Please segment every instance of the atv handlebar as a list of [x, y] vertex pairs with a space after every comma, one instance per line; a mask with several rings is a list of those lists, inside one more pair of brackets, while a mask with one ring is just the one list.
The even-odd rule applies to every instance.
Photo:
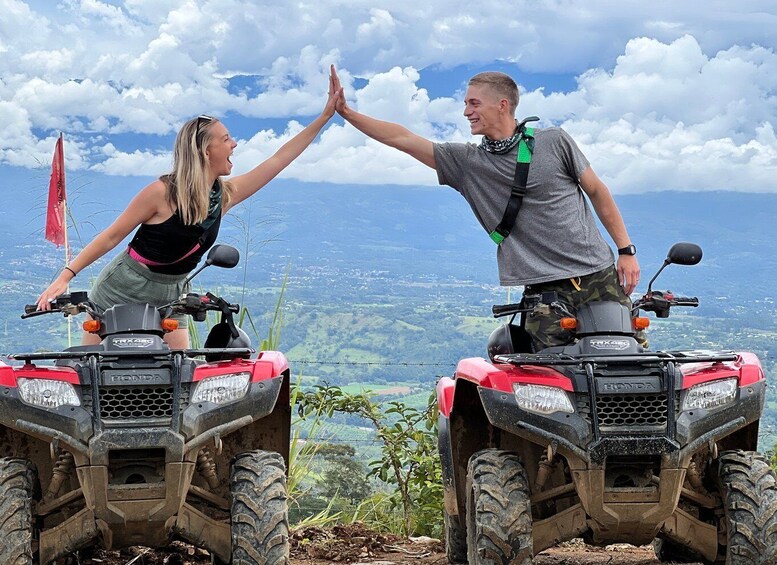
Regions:
[[525, 308], [522, 303], [516, 304], [492, 305], [492, 313], [495, 318], [516, 314], [525, 311], [529, 311], [531, 308]]
[[[219, 311], [226, 315], [230, 315], [239, 312], [240, 306], [235, 304], [231, 304], [209, 292], [204, 295], [189, 293], [182, 296], [177, 300], [157, 308], [163, 317], [168, 313], [179, 313], [191, 315], [196, 321], [203, 321], [207, 311]], [[25, 319], [46, 314], [61, 313], [66, 316], [76, 315], [82, 313], [87, 313], [95, 319], [103, 318], [97, 308], [89, 299], [86, 292], [81, 291], [60, 295], [51, 301], [51, 310], [38, 310], [37, 304], [26, 304], [21, 318]]]
[[217, 311], [226, 314], [233, 314], [239, 312], [240, 306], [236, 304], [230, 304], [222, 298], [208, 292], [204, 295], [200, 295], [195, 293], [188, 293], [177, 300], [160, 308], [160, 312], [167, 308], [171, 308], [173, 312], [192, 315], [195, 320], [200, 321], [204, 320], [205, 315], [207, 311]]
[[534, 294], [525, 294], [519, 303], [512, 304], [496, 305], [492, 306], [492, 313], [495, 318], [522, 313], [531, 312], [540, 304], [546, 305], [563, 316], [568, 317], [574, 317], [565, 304], [559, 300], [557, 292], [553, 291], [548, 291]]
[[[638, 310], [650, 311], [655, 312], [658, 318], [665, 318], [669, 316], [670, 307], [681, 306], [698, 307], [699, 301], [697, 297], [676, 296], [670, 291], [651, 291], [635, 301], [632, 306], [632, 315], [637, 315]], [[563, 316], [575, 317], [559, 299], [555, 292], [546, 292], [536, 295], [525, 295], [519, 303], [496, 305], [492, 306], [492, 314], [496, 318], [530, 312], [539, 304], [545, 304]]]
[[655, 312], [658, 318], [665, 318], [669, 316], [669, 311], [672, 306], [682, 306], [697, 307], [699, 303], [698, 297], [688, 297], [676, 296], [670, 291], [652, 291], [648, 294], [646, 294], [634, 302], [633, 307], [635, 313], [638, 309]]
[[28, 304], [24, 306], [24, 314], [20, 315], [22, 319], [48, 314], [57, 313], [61, 313], [66, 316], [75, 315], [86, 312], [93, 317], [97, 317], [96, 308], [93, 303], [89, 301], [87, 293], [83, 291], [70, 292], [72, 293], [61, 294], [51, 301], [51, 310], [38, 310], [37, 304]]

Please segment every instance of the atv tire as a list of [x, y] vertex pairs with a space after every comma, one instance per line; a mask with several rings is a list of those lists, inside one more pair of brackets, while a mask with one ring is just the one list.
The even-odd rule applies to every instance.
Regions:
[[232, 565], [272, 565], [288, 563], [290, 550], [285, 465], [282, 457], [279, 453], [256, 450], [238, 455], [233, 462], [230, 481], [230, 488], [232, 500], [231, 511]]
[[675, 542], [665, 539], [657, 538], [653, 540], [653, 548], [657, 559], [662, 562], [683, 563], [697, 563], [703, 559], [697, 554], [689, 550], [684, 546]]
[[467, 478], [467, 520], [466, 529], [469, 565], [531, 565], [533, 555], [532, 524], [529, 487], [526, 473], [516, 454], [511, 452], [489, 449], [474, 453], [469, 460]]
[[444, 512], [444, 522], [445, 540], [446, 556], [449, 563], [467, 563], [467, 545], [466, 530], [460, 524], [459, 519], [449, 516], [447, 512]]
[[32, 501], [35, 494], [36, 472], [32, 464], [28, 460], [9, 458], [0, 458], [0, 541], [0, 563], [7, 565], [33, 565], [34, 556], [32, 546], [33, 534], [33, 527]]
[[777, 477], [764, 457], [756, 452], [736, 450], [723, 452], [720, 456], [718, 470], [719, 486], [724, 508], [725, 531], [727, 532], [727, 545], [720, 548], [715, 565], [765, 565], [777, 563]]

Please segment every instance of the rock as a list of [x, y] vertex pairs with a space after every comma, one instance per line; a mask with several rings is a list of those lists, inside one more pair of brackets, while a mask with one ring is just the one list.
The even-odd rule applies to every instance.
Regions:
[[440, 543], [440, 539], [433, 538], [426, 536], [420, 536], [416, 537], [410, 537], [408, 538], [411, 542], [421, 544], [427, 544]]

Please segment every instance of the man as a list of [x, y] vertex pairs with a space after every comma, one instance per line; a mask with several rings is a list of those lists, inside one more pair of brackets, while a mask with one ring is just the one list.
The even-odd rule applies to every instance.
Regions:
[[[637, 285], [640, 272], [635, 248], [630, 239], [621, 215], [607, 187], [598, 177], [571, 137], [559, 127], [533, 130], [533, 144], [524, 197], [511, 232], [498, 244], [497, 251], [500, 284], [504, 286], [524, 285], [524, 294], [554, 291], [573, 313], [583, 303], [594, 300], [616, 300], [630, 306], [629, 295]], [[353, 126], [374, 139], [404, 152], [437, 171], [439, 183], [453, 187], [464, 196], [483, 228], [497, 241], [501, 236], [493, 237], [496, 227], [502, 223], [515, 179], [518, 148], [521, 137], [515, 117], [518, 100], [518, 86], [508, 75], [497, 72], [481, 73], [470, 79], [464, 102], [464, 114], [469, 121], [472, 135], [484, 135], [481, 144], [463, 143], [435, 143], [417, 135], [400, 125], [378, 120], [355, 111], [348, 106], [333, 66], [331, 72], [339, 96], [336, 108], [339, 114]], [[537, 308], [527, 320], [526, 329], [532, 337], [535, 350], [568, 343], [572, 337], [558, 325], [561, 315], [545, 306]], [[618, 249], [617, 268], [610, 248], [601, 235], [586, 200], [586, 195]]]

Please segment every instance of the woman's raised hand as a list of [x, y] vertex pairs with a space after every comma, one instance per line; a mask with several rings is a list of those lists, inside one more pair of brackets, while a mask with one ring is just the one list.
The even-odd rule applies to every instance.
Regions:
[[339, 96], [339, 81], [334, 73], [334, 67], [332, 64], [329, 80], [328, 98], [324, 110], [322, 114], [328, 119], [332, 117], [336, 111], [336, 107]]
[[338, 76], [333, 65], [330, 66], [330, 81], [331, 87], [335, 93], [336, 99], [336, 110], [339, 114], [343, 115], [348, 109], [344, 93], [344, 89], [342, 87]]

